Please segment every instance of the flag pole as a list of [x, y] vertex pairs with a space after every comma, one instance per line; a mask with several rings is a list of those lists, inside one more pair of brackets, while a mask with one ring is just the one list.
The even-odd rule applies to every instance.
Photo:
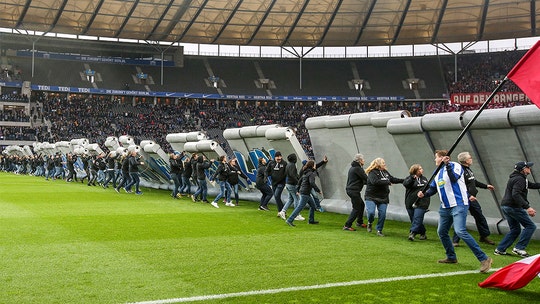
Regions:
[[[508, 78], [506, 75], [505, 77], [498, 85], [495, 89], [489, 96], [485, 102], [482, 105], [477, 112], [470, 121], [461, 132], [458, 137], [447, 152], [447, 156], [450, 156], [461, 140], [481, 113], [484, 110], [495, 95], [495, 94], [499, 92], [503, 85], [507, 82]], [[430, 178], [427, 183], [422, 190], [424, 194], [428, 188], [430, 184], [433, 180], [444, 164], [444, 162], [441, 162]], [[413, 205], [414, 208], [419, 199], [418, 197]]]

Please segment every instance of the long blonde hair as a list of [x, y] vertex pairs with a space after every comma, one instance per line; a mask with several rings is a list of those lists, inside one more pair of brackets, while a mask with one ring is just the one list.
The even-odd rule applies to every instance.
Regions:
[[376, 158], [373, 160], [365, 171], [367, 173], [368, 173], [374, 169], [385, 170], [385, 164], [386, 166], [384, 159], [379, 157], [380, 158]]

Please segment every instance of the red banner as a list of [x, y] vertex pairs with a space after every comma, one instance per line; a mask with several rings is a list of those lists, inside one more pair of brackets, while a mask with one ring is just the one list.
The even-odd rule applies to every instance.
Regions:
[[[466, 105], [480, 105], [485, 102], [491, 93], [489, 92], [485, 92], [481, 93], [461, 93], [451, 94], [450, 102], [453, 104]], [[498, 92], [490, 103], [501, 104], [516, 102], [524, 103], [526, 102], [530, 102], [530, 100], [525, 93], [519, 92]]]

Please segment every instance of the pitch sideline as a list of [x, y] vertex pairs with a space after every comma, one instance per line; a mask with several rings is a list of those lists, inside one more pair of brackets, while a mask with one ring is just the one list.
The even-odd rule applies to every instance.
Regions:
[[[126, 303], [129, 304], [159, 304], [180, 303], [200, 301], [221, 299], [237, 297], [279, 293], [286, 292], [318, 289], [370, 284], [411, 280], [461, 275], [478, 273], [478, 270], [470, 270], [468, 271], [461, 271], [445, 273], [428, 274], [420, 275], [406, 276], [367, 280], [344, 282], [323, 284], [319, 285], [302, 286], [282, 288], [263, 290], [259, 290], [222, 294], [176, 298]], [[493, 269], [490, 271], [496, 271], [500, 269]]]

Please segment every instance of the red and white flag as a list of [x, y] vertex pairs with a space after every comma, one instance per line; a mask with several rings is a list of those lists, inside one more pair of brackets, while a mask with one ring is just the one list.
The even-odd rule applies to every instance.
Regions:
[[513, 81], [530, 99], [536, 106], [540, 108], [540, 41], [538, 41], [520, 60], [506, 76]]
[[540, 254], [539, 254], [523, 259], [502, 268], [491, 275], [484, 281], [478, 284], [479, 287], [486, 288], [492, 287], [507, 290], [512, 290], [519, 289], [525, 286], [537, 276], [540, 276]]

